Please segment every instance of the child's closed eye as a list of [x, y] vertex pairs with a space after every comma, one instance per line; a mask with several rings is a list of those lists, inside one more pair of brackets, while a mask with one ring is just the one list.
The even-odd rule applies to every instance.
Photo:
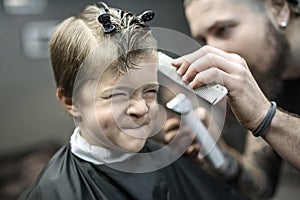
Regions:
[[158, 93], [158, 88], [149, 88], [145, 90], [144, 91], [144, 96], [147, 97], [156, 97]]
[[104, 99], [121, 98], [127, 98], [128, 95], [126, 93], [116, 92], [117, 93], [112, 93], [106, 96], [101, 97]]

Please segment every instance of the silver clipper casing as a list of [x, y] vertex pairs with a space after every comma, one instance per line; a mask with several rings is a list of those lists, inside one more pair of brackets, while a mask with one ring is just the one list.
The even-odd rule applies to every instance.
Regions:
[[215, 169], [220, 169], [225, 166], [226, 162], [226, 160], [222, 152], [219, 148], [215, 141], [208, 131], [204, 125], [198, 118], [194, 111], [191, 101], [183, 94], [180, 93], [168, 102], [166, 106], [173, 111], [181, 115], [181, 119], [184, 125], [188, 126], [190, 128], [191, 132], [195, 133], [198, 141], [201, 146], [201, 151], [205, 157], [205, 154], [212, 165]]

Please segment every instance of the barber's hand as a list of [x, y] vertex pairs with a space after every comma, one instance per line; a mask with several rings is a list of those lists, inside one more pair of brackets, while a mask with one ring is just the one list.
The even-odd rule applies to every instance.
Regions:
[[198, 88], [199, 86], [211, 83], [218, 83], [225, 86], [228, 90], [228, 100], [232, 110], [239, 122], [251, 131], [255, 130], [263, 119], [270, 107], [270, 103], [260, 89], [250, 71], [245, 60], [236, 54], [228, 53], [218, 49], [209, 46], [205, 46], [192, 53], [176, 59], [171, 63], [178, 68], [178, 74], [182, 76], [183, 81], [190, 83], [191, 88]]
[[[189, 140], [191, 136], [192, 137], [194, 138], [193, 141], [190, 146], [186, 149], [185, 154], [187, 157], [197, 162], [202, 164], [204, 161], [202, 154], [200, 152], [200, 148], [201, 148], [198, 142], [195, 137], [195, 134], [190, 132], [190, 131], [191, 130], [180, 127], [180, 117], [174, 117], [166, 120], [163, 130], [165, 134], [163, 138], [165, 143], [169, 143], [173, 140], [175, 136], [179, 134], [179, 130], [181, 131], [179, 140], [182, 140], [183, 144], [186, 140]], [[208, 126], [209, 120], [210, 119], [205, 109], [203, 108], [199, 108], [195, 110], [195, 111], [200, 120], [204, 123], [205, 126]]]

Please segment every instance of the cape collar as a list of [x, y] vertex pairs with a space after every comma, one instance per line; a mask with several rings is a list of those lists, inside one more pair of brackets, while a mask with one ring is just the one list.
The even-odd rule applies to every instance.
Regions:
[[81, 136], [79, 127], [76, 127], [70, 139], [71, 148], [71, 152], [78, 157], [88, 162], [90, 162], [98, 165], [101, 164], [109, 164], [121, 162], [128, 160], [130, 158], [136, 154], [132, 154], [120, 151], [104, 148], [99, 146], [95, 146], [90, 144]]

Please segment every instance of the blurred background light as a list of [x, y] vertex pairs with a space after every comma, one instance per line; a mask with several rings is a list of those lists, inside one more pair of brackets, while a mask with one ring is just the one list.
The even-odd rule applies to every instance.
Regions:
[[31, 15], [38, 14], [45, 10], [47, 6], [47, 0], [3, 0], [4, 11], [10, 14], [21, 15]]

